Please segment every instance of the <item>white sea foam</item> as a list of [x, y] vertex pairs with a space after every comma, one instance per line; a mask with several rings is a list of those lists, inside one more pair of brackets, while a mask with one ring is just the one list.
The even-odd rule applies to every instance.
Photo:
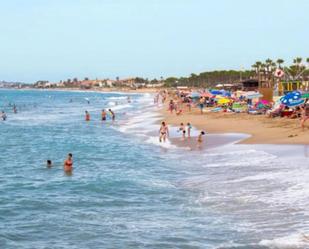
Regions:
[[268, 247], [271, 249], [304, 249], [309, 248], [309, 234], [301, 233], [299, 234], [295, 234], [283, 237], [277, 238], [270, 240], [263, 240], [259, 242], [259, 245]]
[[146, 143], [152, 144], [158, 146], [168, 149], [175, 149], [178, 147], [174, 145], [167, 139], [165, 142], [160, 142], [158, 137], [150, 136], [146, 141]]

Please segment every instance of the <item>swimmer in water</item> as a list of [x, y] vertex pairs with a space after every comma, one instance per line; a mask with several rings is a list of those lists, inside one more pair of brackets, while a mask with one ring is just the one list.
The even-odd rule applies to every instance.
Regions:
[[101, 113], [101, 117], [102, 121], [106, 121], [106, 118], [107, 114], [104, 108]]
[[90, 115], [88, 111], [86, 109], [85, 114], [85, 121], [90, 121]]
[[169, 134], [169, 132], [167, 124], [164, 122], [162, 122], [161, 125], [159, 132], [159, 141], [162, 142], [162, 141], [165, 142], [167, 137]]
[[109, 110], [110, 114], [113, 121], [115, 120], [115, 114], [110, 108]]
[[70, 172], [68, 173], [72, 172], [73, 168], [73, 158], [72, 160], [73, 155], [70, 153], [69, 153], [66, 160], [64, 162], [64, 171], [66, 172]]
[[131, 99], [129, 95], [127, 98], [127, 102], [130, 103], [131, 103]]
[[52, 166], [52, 161], [51, 160], [47, 160], [47, 168], [51, 168]]
[[2, 110], [1, 117], [3, 121], [6, 121], [7, 117], [6, 113], [3, 111]]

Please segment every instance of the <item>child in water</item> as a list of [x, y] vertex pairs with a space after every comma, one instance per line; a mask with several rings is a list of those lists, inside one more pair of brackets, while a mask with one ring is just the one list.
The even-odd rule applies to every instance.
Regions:
[[197, 141], [197, 147], [200, 148], [201, 148], [203, 141], [203, 137], [205, 134], [204, 130], [203, 132], [202, 130], [198, 136]]

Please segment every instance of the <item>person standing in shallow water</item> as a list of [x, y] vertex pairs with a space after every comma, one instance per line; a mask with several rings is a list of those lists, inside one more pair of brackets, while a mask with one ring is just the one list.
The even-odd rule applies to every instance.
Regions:
[[159, 141], [162, 142], [162, 141], [165, 142], [167, 137], [169, 134], [169, 132], [167, 124], [164, 122], [162, 122], [161, 125], [159, 132]]
[[73, 161], [72, 157], [73, 157], [72, 153], [69, 153], [66, 160], [64, 162], [64, 171], [67, 173], [71, 173], [73, 169]]
[[90, 121], [90, 115], [88, 111], [86, 109], [85, 114], [85, 121]]
[[109, 111], [112, 119], [112, 121], [115, 121], [115, 114], [110, 108]]
[[189, 139], [191, 136], [191, 132], [192, 126], [188, 121], [187, 126], [187, 135]]
[[101, 119], [102, 121], [106, 121], [106, 118], [107, 114], [104, 108], [101, 113]]

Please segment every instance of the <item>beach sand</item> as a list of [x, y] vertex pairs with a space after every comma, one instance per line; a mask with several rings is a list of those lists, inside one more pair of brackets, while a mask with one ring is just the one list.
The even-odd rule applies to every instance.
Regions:
[[165, 106], [159, 111], [163, 115], [163, 119], [170, 125], [178, 126], [181, 122], [185, 123], [190, 122], [195, 127], [200, 130], [204, 130], [208, 133], [241, 133], [250, 135], [250, 137], [245, 138], [239, 143], [252, 144], [309, 144], [309, 121], [307, 122], [305, 132], [300, 127], [300, 122], [298, 119], [276, 118], [269, 118], [263, 115], [250, 115], [243, 113], [218, 113], [204, 112], [202, 115], [197, 108], [192, 108], [191, 112], [184, 110], [182, 114], [178, 116], [175, 113], [171, 114], [167, 111], [167, 106]]

